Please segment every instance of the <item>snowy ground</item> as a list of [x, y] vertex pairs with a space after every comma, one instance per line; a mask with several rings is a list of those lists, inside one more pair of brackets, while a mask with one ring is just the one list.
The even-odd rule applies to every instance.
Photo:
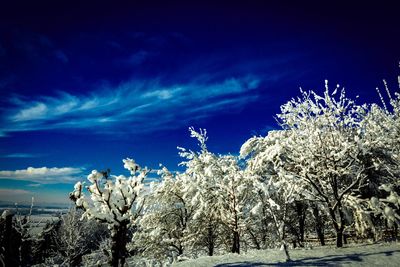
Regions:
[[173, 267], [201, 267], [211, 266], [218, 267], [242, 267], [249, 266], [253, 267], [266, 266], [365, 266], [382, 266], [386, 267], [393, 266], [400, 266], [400, 243], [386, 243], [382, 244], [360, 244], [338, 249], [333, 247], [315, 248], [308, 250], [302, 249], [290, 250], [290, 255], [293, 261], [289, 263], [284, 262], [284, 251], [274, 250], [250, 251], [244, 255], [229, 254], [220, 256], [206, 257], [202, 257], [195, 260], [186, 261], [174, 264]]

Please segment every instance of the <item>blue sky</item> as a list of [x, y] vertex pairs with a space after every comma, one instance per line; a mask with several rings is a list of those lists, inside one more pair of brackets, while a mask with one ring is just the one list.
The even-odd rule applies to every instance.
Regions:
[[121, 159], [132, 156], [139, 164], [156, 169], [160, 163], [175, 171], [180, 160], [175, 146], [195, 148], [197, 144], [189, 137], [188, 126], [206, 128], [209, 134], [209, 148], [218, 153], [238, 153], [241, 144], [253, 135], [265, 134], [269, 130], [277, 127], [274, 118], [281, 104], [298, 95], [300, 86], [304, 89], [323, 90], [325, 78], [333, 87], [338, 83], [345, 87], [350, 96], [360, 95], [359, 102], [377, 101], [375, 87], [382, 86], [381, 79], [386, 78], [391, 87], [395, 89], [400, 57], [400, 21], [395, 4], [361, 4], [333, 1], [322, 4], [311, 1], [277, 3], [270, 1], [231, 2], [215, 4], [178, 2], [142, 4], [122, 2], [117, 4], [95, 1], [76, 2], [72, 1], [16, 1], [12, 4], [1, 4], [0, 13], [0, 180], [0, 201], [27, 202], [34, 195], [38, 203], [68, 203], [67, 195], [75, 181], [84, 180], [91, 170], [110, 168], [114, 174], [124, 173]]

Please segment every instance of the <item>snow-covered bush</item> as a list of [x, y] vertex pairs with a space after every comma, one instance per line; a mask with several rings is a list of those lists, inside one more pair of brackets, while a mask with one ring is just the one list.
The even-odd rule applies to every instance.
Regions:
[[127, 253], [126, 247], [127, 241], [128, 227], [135, 225], [142, 210], [144, 198], [143, 197], [143, 180], [149, 172], [147, 168], [142, 169], [136, 164], [134, 160], [128, 158], [123, 160], [124, 168], [130, 171], [131, 176], [127, 177], [122, 175], [116, 176], [110, 175], [109, 171], [101, 172], [94, 170], [88, 176], [88, 180], [90, 185], [86, 187], [91, 199], [86, 198], [83, 189], [84, 184], [81, 182], [76, 183], [73, 191], [70, 195], [71, 200], [73, 200], [78, 208], [82, 208], [84, 211], [82, 218], [93, 219], [106, 224], [111, 232], [112, 245], [111, 248], [111, 266], [123, 266]]

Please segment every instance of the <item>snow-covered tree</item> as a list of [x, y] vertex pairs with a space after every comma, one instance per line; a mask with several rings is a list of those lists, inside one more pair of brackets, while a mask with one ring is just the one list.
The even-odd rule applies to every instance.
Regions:
[[217, 156], [207, 151], [206, 143], [207, 137], [205, 130], [196, 131], [190, 127], [191, 137], [198, 139], [201, 152], [195, 152], [179, 147], [179, 154], [184, 160], [180, 165], [185, 167], [185, 171], [181, 173], [172, 173], [164, 167], [159, 171], [162, 179], [160, 183], [153, 186], [146, 205], [146, 212], [141, 221], [141, 231], [137, 233], [138, 246], [144, 248], [144, 254], [159, 258], [166, 257], [173, 259], [177, 256], [182, 257], [184, 251], [207, 250], [207, 255], [213, 255], [215, 249], [218, 229], [220, 227], [219, 212], [216, 205], [218, 200], [218, 192], [215, 181], [218, 177], [211, 172], [212, 168], [218, 167]]
[[291, 163], [288, 159], [288, 153], [285, 143], [287, 139], [288, 132], [284, 131], [272, 131], [265, 137], [254, 137], [248, 140], [241, 148], [240, 155], [244, 158], [248, 157], [245, 173], [252, 181], [254, 186], [254, 206], [250, 212], [255, 216], [260, 217], [259, 222], [272, 221], [271, 229], [285, 253], [286, 260], [290, 261], [287, 242], [287, 225], [289, 218], [289, 212], [295, 200], [299, 198], [301, 189], [298, 184], [299, 182], [295, 177], [290, 170]]
[[290, 151], [289, 155], [293, 168], [289, 169], [303, 184], [303, 188], [307, 190], [308, 197], [324, 203], [328, 212], [337, 235], [337, 246], [341, 247], [343, 243], [343, 234], [346, 224], [345, 214], [347, 197], [357, 192], [365, 184], [366, 178], [365, 170], [371, 166], [365, 166], [361, 161], [361, 157], [365, 153], [363, 141], [363, 130], [360, 125], [362, 120], [366, 113], [366, 105], [361, 106], [345, 96], [345, 91], [341, 90], [339, 98], [334, 97], [339, 88], [330, 93], [326, 81], [326, 88], [323, 97], [312, 91], [308, 92], [302, 92], [302, 97], [292, 100], [281, 106], [281, 114], [277, 115], [284, 129], [289, 132], [286, 144]]
[[382, 219], [390, 227], [400, 225], [399, 207], [400, 201], [398, 194], [400, 193], [400, 184], [398, 178], [400, 175], [400, 97], [399, 93], [395, 93], [395, 98], [392, 97], [386, 82], [384, 81], [385, 88], [390, 101], [388, 106], [385, 102], [378, 88], [377, 90], [382, 102], [383, 107], [374, 103], [369, 108], [369, 112], [362, 122], [364, 132], [363, 145], [364, 153], [361, 159], [363, 164], [371, 167], [366, 169], [365, 173], [366, 177], [366, 182], [365, 186], [361, 188], [357, 198], [352, 197], [348, 199], [358, 211], [354, 218], [356, 229], [359, 234], [366, 235], [367, 230], [372, 230], [376, 235], [376, 218]]
[[160, 183], [156, 184], [152, 184], [146, 203], [143, 216], [140, 220], [140, 226], [138, 230], [134, 235], [132, 244], [135, 249], [142, 253], [143, 256], [163, 262], [167, 259], [171, 261], [181, 258], [186, 250], [186, 244], [187, 228], [192, 216], [193, 210], [190, 202], [192, 197], [191, 193], [194, 189], [191, 185], [190, 177], [180, 174], [174, 174], [164, 167], [159, 172], [162, 179]]
[[[371, 171], [375, 172], [376, 176], [381, 176], [380, 181], [389, 182], [397, 181], [396, 177], [400, 175], [400, 92], [395, 92], [395, 98], [392, 97], [385, 81], [384, 82], [385, 86], [390, 102], [389, 108], [381, 97], [384, 106], [383, 108], [376, 104], [372, 104], [366, 117], [363, 122], [363, 126], [365, 127], [365, 149], [368, 150], [371, 160], [369, 164], [374, 166]], [[399, 77], [399, 87], [400, 85], [400, 75]]]
[[196, 190], [191, 201], [194, 211], [193, 218], [190, 225], [188, 240], [192, 247], [205, 248], [209, 256], [213, 255], [216, 247], [218, 246], [218, 240], [220, 232], [221, 223], [221, 219], [219, 215], [218, 202], [220, 195], [220, 191], [218, 185], [218, 180], [222, 180], [218, 156], [208, 151], [206, 143], [208, 138], [206, 130], [201, 129], [197, 132], [191, 126], [189, 130], [191, 138], [196, 138], [199, 143], [200, 151], [196, 152], [178, 147], [180, 156], [185, 159], [180, 165], [186, 167], [184, 174], [190, 178]]
[[246, 229], [250, 214], [251, 207], [249, 207], [251, 196], [252, 198], [252, 185], [250, 180], [244, 173], [239, 166], [237, 157], [229, 155], [224, 156], [219, 156], [218, 161], [218, 168], [217, 170], [220, 178], [217, 182], [218, 192], [218, 201], [217, 206], [219, 211], [219, 215], [222, 223], [228, 230], [228, 234], [230, 231], [231, 241], [231, 253], [240, 253], [241, 240]]
[[81, 220], [83, 211], [74, 207], [60, 217], [60, 224], [57, 231], [57, 247], [54, 254], [51, 259], [47, 259], [47, 263], [48, 263], [72, 266], [79, 266], [82, 261], [82, 256], [98, 248], [101, 238], [107, 236], [107, 229], [103, 224], [91, 221]]
[[134, 235], [135, 245], [145, 255], [159, 258], [168, 257], [173, 259], [187, 255], [206, 250], [208, 255], [213, 255], [217, 246], [224, 241], [229, 245], [232, 252], [240, 253], [240, 237], [244, 231], [246, 222], [250, 209], [247, 204], [247, 200], [250, 193], [249, 187], [251, 183], [243, 175], [236, 157], [217, 155], [208, 151], [206, 144], [207, 134], [205, 130], [196, 131], [189, 127], [191, 137], [196, 138], [200, 147], [200, 151], [193, 151], [178, 147], [180, 155], [184, 160], [180, 165], [186, 168], [183, 172], [170, 173], [164, 166], [159, 172], [162, 178], [161, 182], [154, 184], [148, 196], [144, 215], [141, 219], [139, 231]]
[[142, 197], [143, 193], [143, 180], [149, 172], [147, 168], [141, 169], [137, 163], [133, 160], [128, 158], [123, 160], [125, 168], [130, 171], [130, 176], [126, 177], [122, 175], [116, 176], [110, 175], [109, 171], [101, 172], [94, 170], [88, 176], [88, 180], [91, 184], [86, 187], [90, 195], [90, 199], [86, 198], [83, 192], [83, 182], [75, 183], [74, 190], [70, 195], [71, 200], [73, 200], [78, 208], [82, 208], [84, 211], [82, 218], [93, 219], [107, 224], [111, 234], [112, 243], [111, 250], [111, 266], [123, 266], [127, 253], [126, 247], [127, 241], [128, 227], [135, 225], [142, 210], [144, 198]]
[[61, 264], [67, 264], [70, 266], [78, 266], [80, 263], [83, 255], [88, 252], [88, 247], [84, 245], [85, 240], [86, 232], [89, 232], [88, 225], [84, 221], [80, 220], [82, 214], [79, 214], [79, 211], [75, 208], [71, 208], [69, 212], [61, 217], [62, 224], [58, 233], [60, 238], [59, 245], [59, 251], [65, 261]]
[[[369, 185], [370, 171], [375, 166], [378, 159], [371, 151], [370, 142], [373, 138], [368, 137], [368, 126], [364, 121], [368, 112], [367, 105], [358, 105], [352, 100], [346, 97], [343, 89], [340, 93], [340, 97], [336, 97], [339, 87], [331, 94], [326, 83], [326, 89], [322, 97], [313, 91], [307, 92], [301, 91], [301, 97], [292, 100], [281, 106], [281, 113], [277, 115], [284, 130], [270, 132], [266, 138], [258, 137], [252, 138], [243, 145], [241, 155], [250, 155], [247, 169], [252, 170], [255, 174], [280, 177], [284, 181], [289, 177], [296, 185], [295, 191], [302, 192], [301, 198], [323, 206], [322, 210], [327, 211], [337, 235], [337, 246], [341, 247], [343, 243], [343, 235], [350, 213], [356, 218], [360, 213], [361, 207], [355, 200], [361, 199], [361, 191]], [[382, 184], [381, 180], [374, 179], [378, 186]]]
[[203, 242], [206, 246], [208, 255], [213, 255], [218, 240], [222, 228], [226, 229], [229, 237], [228, 242], [231, 246], [231, 252], [236, 253], [240, 253], [240, 238], [244, 231], [248, 213], [248, 201], [250, 190], [250, 181], [243, 176], [243, 172], [239, 166], [237, 157], [229, 155], [217, 155], [209, 151], [206, 144], [208, 138], [206, 130], [201, 129], [197, 132], [193, 127], [189, 127], [190, 136], [197, 139], [201, 150], [197, 152], [180, 148], [180, 156], [186, 159], [181, 165], [186, 167], [185, 174], [191, 177], [197, 189], [192, 201], [195, 210], [190, 229], [192, 229], [191, 234], [197, 237], [197, 241]]
[[[15, 215], [13, 219], [13, 229], [18, 233], [15, 237], [18, 241], [16, 241], [19, 252], [19, 260], [21, 265], [28, 265], [42, 259], [36, 255], [39, 248], [43, 243], [45, 237], [50, 237], [54, 232], [51, 231], [55, 228], [57, 222], [48, 222], [46, 226], [43, 230], [43, 232], [37, 232], [33, 229], [41, 229], [40, 224], [43, 223], [43, 220], [36, 221], [33, 219], [34, 203], [34, 198], [32, 197], [30, 208], [26, 212], [22, 212], [16, 203]], [[49, 247], [53, 245], [48, 242]]]
[[38, 234], [37, 238], [32, 246], [33, 261], [37, 263], [41, 263], [45, 261], [46, 258], [52, 258], [56, 256], [59, 245], [59, 240], [58, 231], [61, 225], [61, 221], [58, 219], [54, 221], [47, 221], [42, 231]]

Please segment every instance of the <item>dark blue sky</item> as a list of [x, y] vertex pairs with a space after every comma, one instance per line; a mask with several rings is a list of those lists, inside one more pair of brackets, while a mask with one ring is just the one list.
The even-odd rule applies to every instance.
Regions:
[[300, 3], [284, 1], [247, 1], [206, 4], [202, 1], [141, 4], [122, 2], [80, 1], [16, 1], [12, 4], [0, 3], [0, 164], [0, 201], [25, 201], [35, 194], [38, 202], [65, 202], [67, 193], [77, 179], [84, 179], [93, 168], [109, 168], [117, 174], [124, 173], [121, 160], [126, 157], [134, 157], [139, 164], [155, 168], [161, 163], [174, 171], [180, 161], [175, 146], [195, 148], [196, 144], [188, 135], [188, 126], [208, 129], [210, 149], [218, 153], [238, 153], [242, 143], [255, 134], [265, 134], [267, 130], [277, 127], [273, 117], [279, 110], [279, 106], [298, 94], [300, 87], [321, 92], [326, 78], [333, 87], [338, 83], [346, 88], [350, 96], [360, 95], [359, 102], [377, 101], [375, 87], [382, 85], [381, 80], [386, 77], [390, 86], [395, 90], [400, 56], [400, 18], [395, 1], [368, 3], [350, 3], [334, 1], [295, 1]]

